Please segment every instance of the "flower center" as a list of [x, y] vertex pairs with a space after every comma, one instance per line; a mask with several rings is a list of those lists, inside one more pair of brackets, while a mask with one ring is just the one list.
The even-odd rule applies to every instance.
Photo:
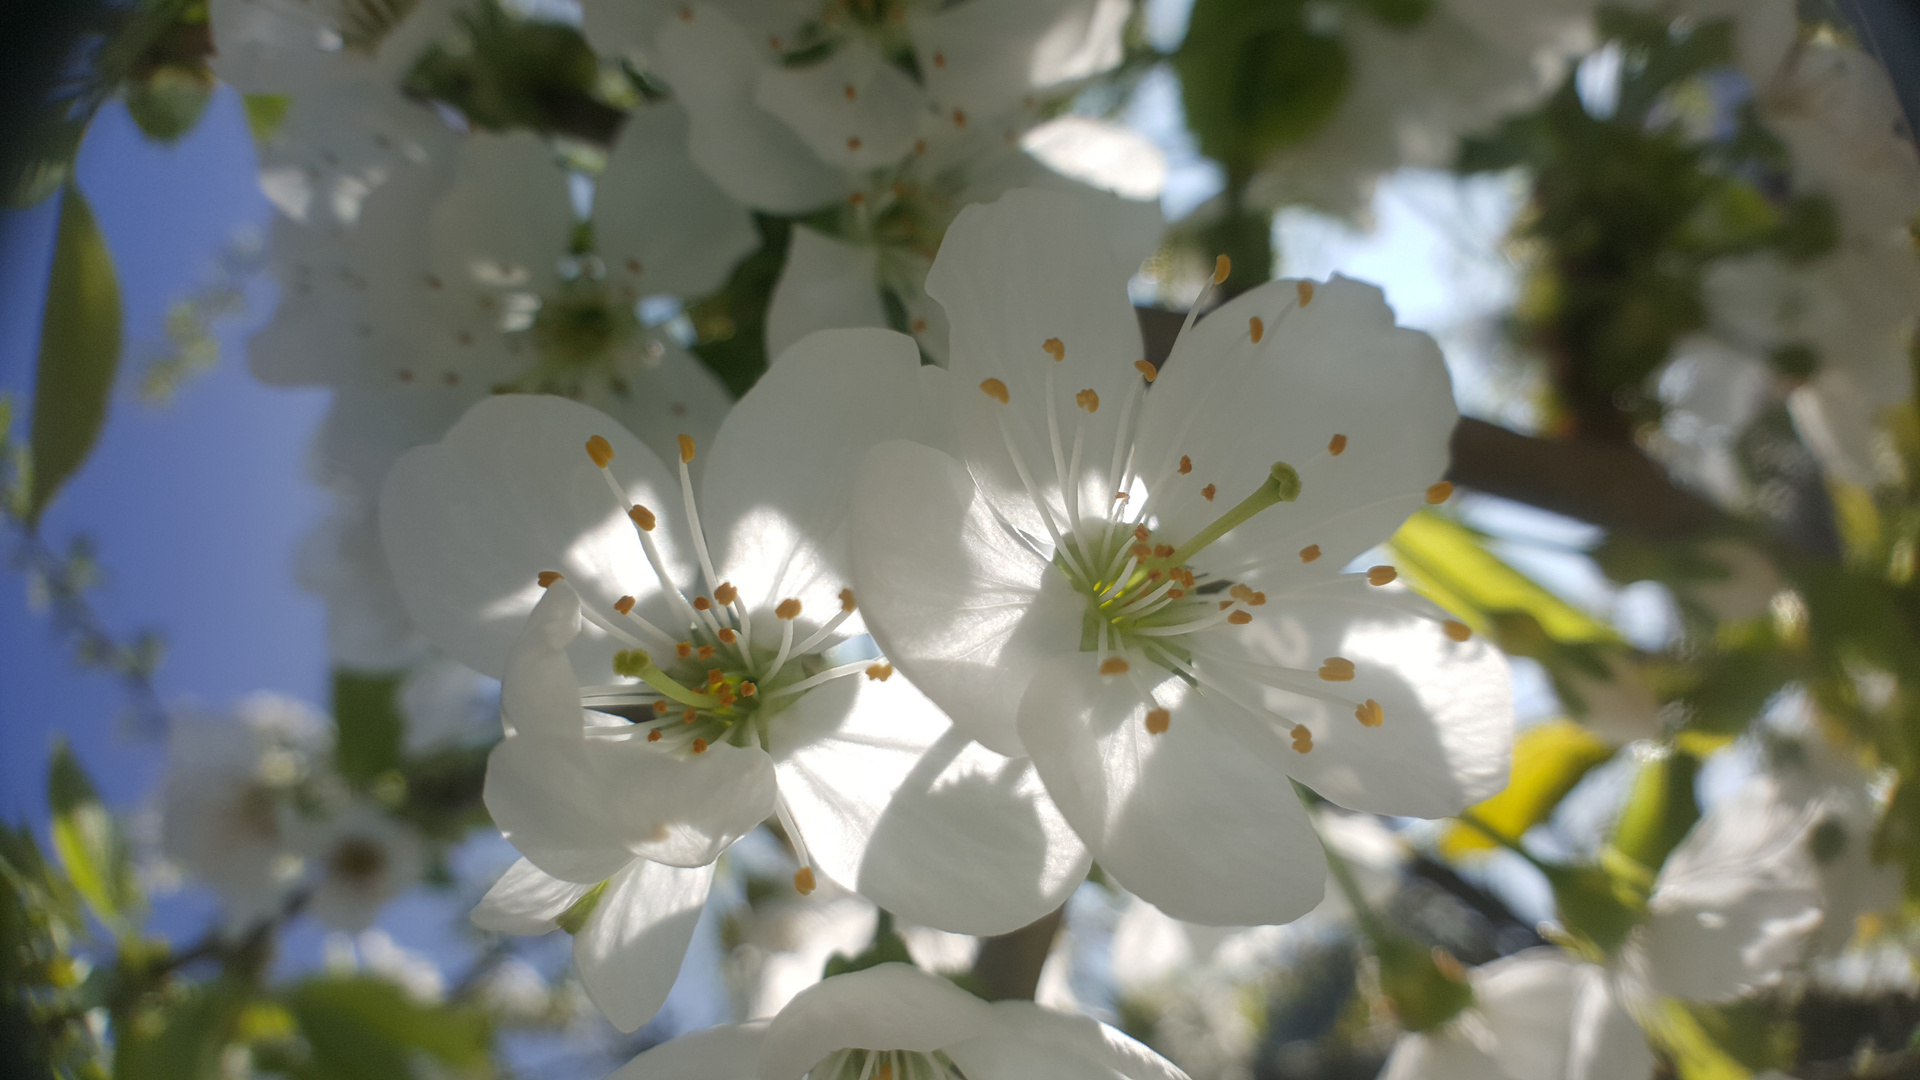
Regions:
[[828, 1055], [805, 1074], [805, 1080], [966, 1080], [966, 1076], [944, 1051], [923, 1052], [894, 1050], [843, 1049]]

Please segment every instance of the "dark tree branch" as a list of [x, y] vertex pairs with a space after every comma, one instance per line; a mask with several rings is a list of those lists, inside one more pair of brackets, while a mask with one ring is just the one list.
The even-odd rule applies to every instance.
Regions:
[[1064, 919], [1064, 906], [1025, 927], [1007, 934], [982, 939], [972, 972], [978, 990], [990, 1000], [1033, 1000], [1042, 968]]

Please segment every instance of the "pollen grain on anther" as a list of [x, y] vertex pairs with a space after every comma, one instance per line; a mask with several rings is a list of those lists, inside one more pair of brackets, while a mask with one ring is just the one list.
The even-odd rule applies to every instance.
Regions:
[[1090, 414], [1097, 413], [1100, 403], [1098, 393], [1090, 388], [1079, 391], [1076, 395], [1075, 399], [1078, 406]]
[[1313, 748], [1313, 738], [1310, 730], [1305, 725], [1296, 725], [1292, 732], [1292, 749], [1299, 753], [1304, 754], [1310, 753]]
[[1303, 563], [1311, 563], [1316, 561], [1322, 556], [1322, 551], [1319, 545], [1315, 544], [1300, 549], [1299, 556]]
[[1208, 484], [1201, 491], [1202, 496], [1205, 500], [1210, 502], [1214, 500], [1217, 493], [1217, 487], [1213, 484]]
[[679, 434], [677, 440], [681, 463], [689, 463], [694, 459], [696, 450], [695, 441], [692, 436], [685, 434]]
[[1170, 728], [1170, 711], [1163, 708], [1153, 708], [1148, 710], [1145, 719], [1145, 727], [1150, 735], [1158, 735], [1163, 734]]
[[1425, 500], [1428, 504], [1437, 505], [1446, 502], [1453, 493], [1454, 487], [1452, 483], [1444, 480], [1436, 483], [1427, 488], [1425, 492]]
[[1446, 620], [1443, 624], [1443, 630], [1450, 639], [1456, 642], [1467, 642], [1472, 636], [1472, 630], [1465, 624], [1457, 620]]
[[1264, 335], [1265, 325], [1261, 318], [1254, 316], [1249, 319], [1249, 330], [1251, 342], [1259, 345]]
[[682, 720], [684, 724], [694, 724], [698, 718], [698, 712], [696, 709], [689, 707], [682, 714]]
[[842, 611], [850, 614], [856, 610], [855, 596], [851, 588], [843, 588], [839, 594]]
[[1150, 362], [1143, 359], [1135, 362], [1134, 367], [1139, 371], [1146, 382], [1152, 383], [1157, 379], [1158, 371]]
[[657, 742], [661, 740], [662, 735], [660, 730], [654, 729], [647, 734], [647, 742]]
[[1398, 575], [1396, 568], [1388, 565], [1377, 565], [1368, 569], [1366, 576], [1370, 586], [1384, 586], [1393, 582], [1397, 579]]
[[538, 585], [542, 588], [548, 588], [565, 576], [561, 572], [549, 570], [540, 572], [536, 578]]
[[629, 509], [628, 514], [631, 520], [644, 532], [653, 532], [657, 525], [657, 519], [653, 512], [644, 506], [636, 504]]
[[737, 632], [730, 628], [722, 628], [717, 635], [721, 642], [727, 644], [733, 644], [738, 638]]
[[637, 598], [629, 594], [618, 599], [613, 606], [616, 611], [623, 615], [630, 614], [637, 602]]
[[1003, 404], [1009, 403], [1010, 395], [1005, 383], [997, 378], [989, 378], [980, 383], [980, 389], [988, 396]]
[[1340, 657], [1329, 657], [1324, 660], [1317, 673], [1323, 681], [1342, 682], [1352, 681], [1357, 673], [1353, 661]]
[[1236, 610], [1229, 615], [1227, 620], [1229, 624], [1239, 626], [1247, 625], [1252, 622], [1253, 617], [1251, 613], [1244, 610]]
[[882, 662], [871, 665], [865, 669], [864, 673], [870, 680], [883, 682], [890, 678], [894, 671], [892, 664]]
[[803, 895], [810, 895], [817, 887], [815, 875], [811, 867], [802, 867], [794, 874], [793, 881], [796, 891]]
[[1182, 455], [1177, 471], [1181, 475], [1186, 475], [1191, 473], [1193, 469], [1191, 457], [1187, 455]]
[[711, 645], [700, 645], [696, 651], [699, 659], [711, 659], [715, 652], [715, 647]]
[[1232, 261], [1226, 254], [1219, 254], [1216, 258], [1215, 270], [1211, 278], [1211, 284], [1218, 285], [1224, 283], [1231, 273]]
[[1328, 447], [1329, 454], [1337, 457], [1344, 453], [1348, 445], [1348, 437], [1343, 434], [1336, 434], [1329, 440]]
[[665, 699], [654, 701], [652, 708], [654, 712], [659, 715], [663, 715], [671, 709]]
[[693, 741], [691, 749], [694, 754], [702, 754], [707, 750], [708, 744], [705, 739], [696, 737]]
[[1130, 670], [1130, 666], [1127, 660], [1117, 656], [1108, 658], [1100, 663], [1099, 674], [1108, 676], [1124, 674]]
[[712, 601], [705, 596], [696, 596], [692, 602], [694, 609], [702, 612], [710, 610], [712, 606]]
[[1378, 702], [1372, 699], [1367, 699], [1364, 703], [1357, 707], [1355, 711], [1356, 718], [1364, 727], [1373, 728], [1381, 726], [1384, 721], [1384, 710]]
[[1066, 356], [1066, 348], [1063, 341], [1057, 337], [1052, 337], [1045, 340], [1042, 344], [1042, 349], [1057, 362], [1063, 362]]
[[1296, 292], [1299, 305], [1302, 309], [1309, 306], [1315, 295], [1315, 285], [1309, 281], [1298, 281], [1296, 285]]
[[602, 436], [594, 435], [586, 443], [586, 449], [590, 458], [597, 467], [604, 468], [609, 466], [614, 457], [614, 451], [609, 441]]
[[738, 589], [729, 582], [723, 582], [714, 589], [714, 600], [723, 605], [731, 605], [738, 599]]
[[791, 620], [798, 617], [802, 609], [801, 602], [796, 598], [789, 598], [780, 602], [775, 609], [776, 616], [782, 620]]
[[676, 644], [675, 649], [678, 656], [683, 659], [691, 656], [693, 652], [693, 647], [691, 643], [682, 641]]

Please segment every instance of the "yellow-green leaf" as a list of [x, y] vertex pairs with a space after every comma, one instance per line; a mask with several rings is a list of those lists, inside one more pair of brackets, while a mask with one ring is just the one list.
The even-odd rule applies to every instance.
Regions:
[[121, 302], [113, 261], [86, 200], [76, 185], [64, 188], [54, 257], [43, 316], [32, 411], [30, 444], [33, 466], [33, 486], [28, 508], [29, 522], [37, 521], [62, 485], [78, 470], [95, 445], [106, 416], [121, 350]]
[[1650, 1040], [1671, 1058], [1681, 1080], [1747, 1080], [1753, 1073], [1716, 1044], [1695, 1016], [1680, 1002], [1669, 999], [1661, 1002], [1643, 1018]]
[[53, 819], [52, 833], [53, 847], [72, 885], [101, 921], [118, 932], [128, 929], [141, 901], [134, 878], [129, 844], [80, 765], [63, 740], [54, 747], [49, 776], [49, 798]]
[[1612, 642], [1619, 638], [1606, 624], [1566, 602], [1497, 557], [1473, 530], [1428, 510], [1411, 516], [1390, 543], [1397, 564], [1419, 591], [1459, 616], [1478, 632], [1489, 633], [1494, 613], [1518, 611], [1531, 615], [1550, 638], [1562, 643]]
[[[1511, 779], [1507, 789], [1476, 806], [1471, 812], [1484, 824], [1505, 838], [1516, 841], [1531, 827], [1544, 820], [1588, 771], [1611, 758], [1614, 748], [1582, 726], [1567, 720], [1555, 720], [1527, 729], [1516, 738]], [[1475, 828], [1457, 823], [1450, 825], [1440, 844], [1443, 855], [1454, 857], [1495, 847], [1495, 842]]]

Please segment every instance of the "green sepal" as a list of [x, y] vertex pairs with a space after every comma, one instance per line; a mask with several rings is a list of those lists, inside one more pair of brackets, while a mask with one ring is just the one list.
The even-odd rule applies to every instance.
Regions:
[[578, 934], [599, 904], [607, 887], [608, 881], [603, 881], [594, 886], [559, 915], [556, 921], [558, 927], [573, 936]]

